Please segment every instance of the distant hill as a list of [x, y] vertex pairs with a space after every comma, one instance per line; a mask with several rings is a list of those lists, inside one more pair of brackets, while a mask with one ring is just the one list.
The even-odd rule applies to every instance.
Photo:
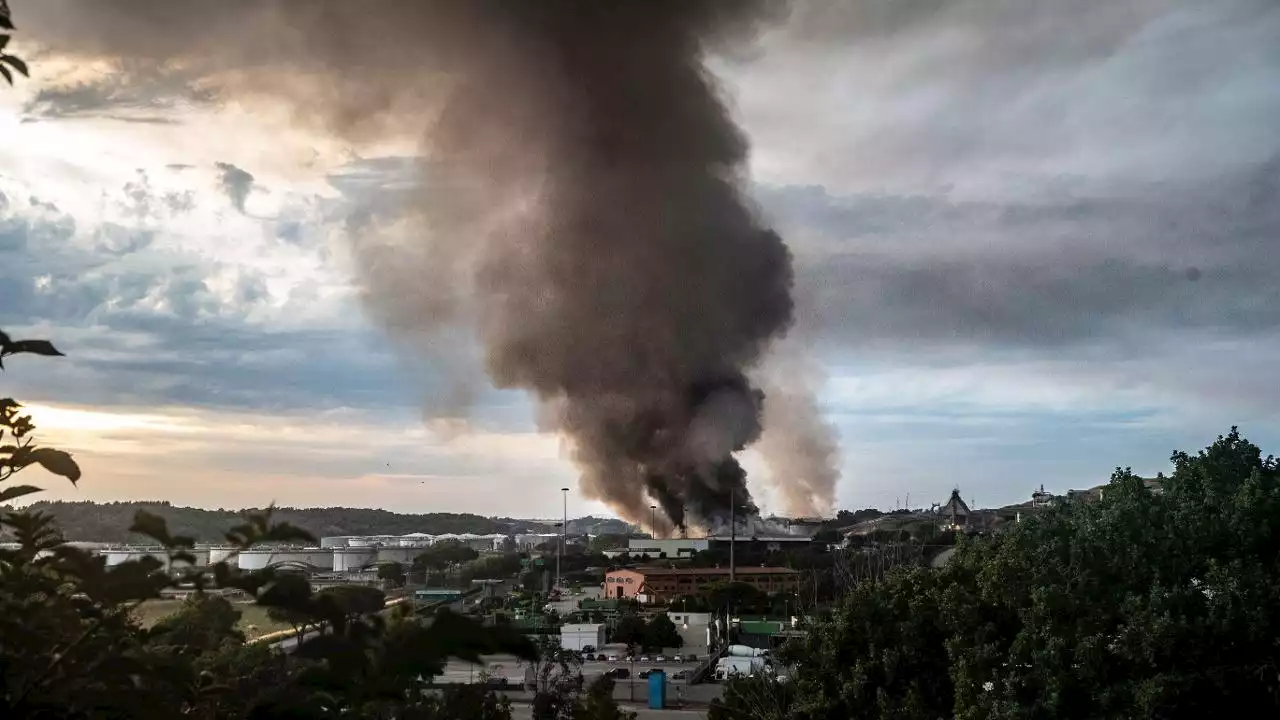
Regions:
[[597, 518], [590, 516], [581, 518], [570, 519], [568, 525], [568, 533], [573, 534], [604, 535], [628, 535], [638, 530], [623, 520], [612, 518]]
[[[137, 510], [144, 510], [165, 518], [172, 533], [195, 537], [198, 542], [221, 542], [226, 531], [252, 510], [213, 510], [176, 506], [160, 501], [98, 503], [89, 501], [63, 502], [40, 501], [29, 505], [30, 509], [52, 514], [68, 541], [137, 542], [143, 540], [127, 533]], [[337, 535], [399, 535], [415, 532], [433, 534], [456, 533], [472, 533], [476, 534], [550, 531], [545, 526], [507, 518], [491, 518], [463, 513], [402, 514], [376, 509], [332, 507], [328, 508], [277, 508], [273, 517], [304, 528], [317, 537]]]

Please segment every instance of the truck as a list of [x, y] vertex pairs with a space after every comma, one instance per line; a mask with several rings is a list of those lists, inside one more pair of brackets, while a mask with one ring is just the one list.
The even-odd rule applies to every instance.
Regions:
[[767, 657], [761, 656], [726, 655], [718, 660], [714, 672], [714, 678], [718, 681], [722, 681], [735, 674], [741, 674], [750, 677], [762, 672], [772, 672], [771, 663]]

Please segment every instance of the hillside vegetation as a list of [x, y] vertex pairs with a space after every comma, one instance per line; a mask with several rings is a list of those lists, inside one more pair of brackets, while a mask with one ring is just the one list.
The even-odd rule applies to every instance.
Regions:
[[[198, 542], [222, 542], [227, 528], [262, 510], [213, 510], [175, 506], [165, 502], [56, 502], [42, 501], [31, 504], [27, 509], [52, 515], [66, 538], [73, 541], [126, 542], [141, 542], [146, 539], [127, 532], [137, 512], [143, 510], [163, 518], [174, 533], [193, 537]], [[316, 537], [339, 535], [400, 535], [415, 532], [432, 534], [459, 533], [483, 534], [545, 528], [517, 520], [485, 517], [463, 513], [399, 514], [383, 510], [334, 507], [330, 508], [277, 508], [272, 517], [303, 529]]]

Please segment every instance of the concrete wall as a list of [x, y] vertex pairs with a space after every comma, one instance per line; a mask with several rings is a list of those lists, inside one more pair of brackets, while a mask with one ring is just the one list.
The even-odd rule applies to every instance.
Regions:
[[712, 622], [712, 613], [692, 612], [670, 611], [666, 613], [673, 623], [678, 627], [687, 623], [690, 627], [706, 627]]

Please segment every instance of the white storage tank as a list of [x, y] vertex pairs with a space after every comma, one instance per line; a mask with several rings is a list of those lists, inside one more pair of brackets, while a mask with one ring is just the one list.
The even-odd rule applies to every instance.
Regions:
[[269, 567], [292, 566], [310, 570], [332, 570], [334, 562], [334, 551], [320, 548], [301, 548], [297, 549], [279, 548], [251, 548], [240, 553], [239, 558], [239, 567], [243, 570], [261, 570]]
[[153, 547], [133, 546], [129, 547], [110, 548], [100, 551], [106, 560], [106, 566], [111, 567], [130, 561], [136, 561], [149, 556], [167, 563], [167, 553], [163, 547]]
[[419, 555], [423, 553], [423, 548], [415, 547], [382, 547], [377, 550], [376, 557], [376, 563], [394, 563], [409, 564]]
[[[208, 565], [213, 565], [228, 560], [236, 550], [228, 546], [222, 546], [220, 547], [209, 547]], [[236, 565], [235, 559], [232, 559], [231, 565]]]
[[332, 550], [332, 570], [336, 572], [350, 572], [362, 570], [376, 563], [379, 556], [378, 548], [368, 547], [350, 547], [348, 548], [336, 548]]

